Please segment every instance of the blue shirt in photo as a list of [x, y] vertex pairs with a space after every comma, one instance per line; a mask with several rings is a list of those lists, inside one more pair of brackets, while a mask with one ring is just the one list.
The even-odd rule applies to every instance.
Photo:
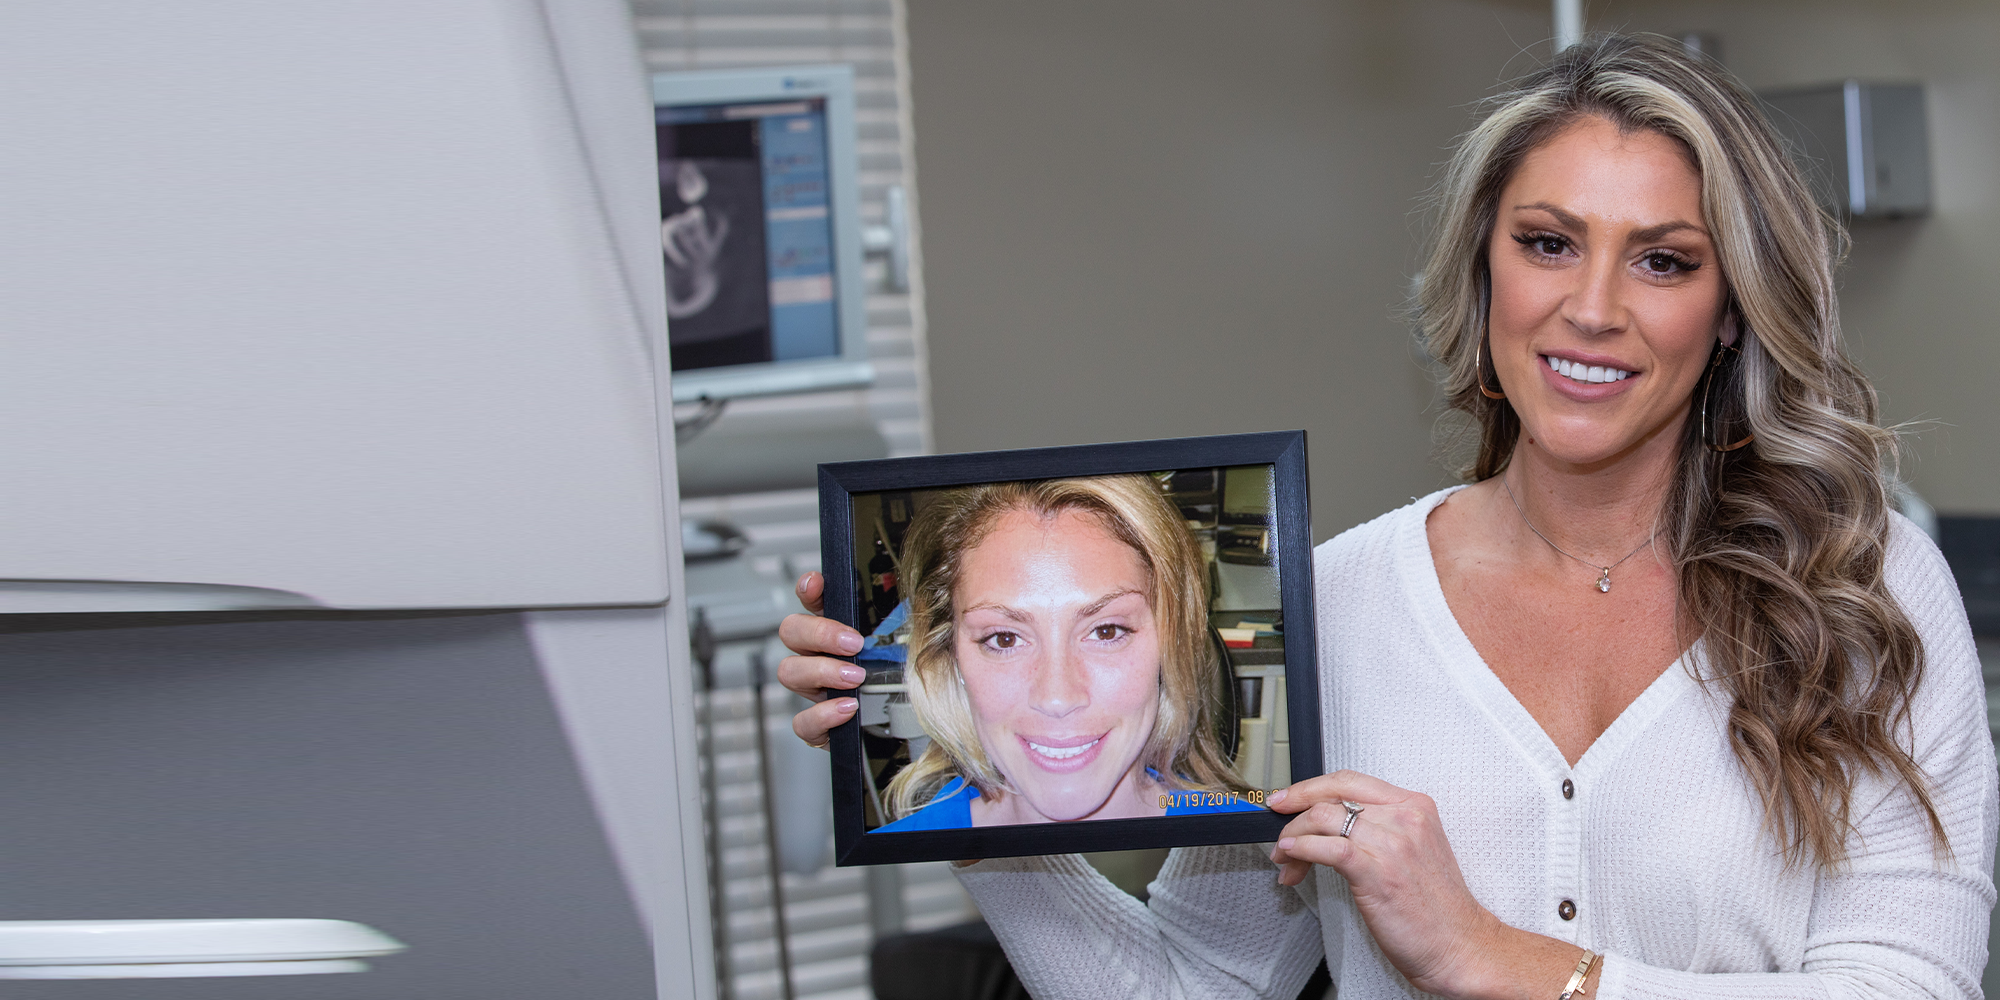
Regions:
[[[965, 783], [961, 777], [953, 777], [925, 806], [908, 816], [869, 832], [903, 832], [919, 830], [962, 829], [972, 827], [971, 802], [980, 795], [978, 789]], [[1164, 815], [1170, 817], [1263, 811], [1264, 807], [1225, 793], [1208, 793], [1190, 790], [1175, 790], [1166, 793], [1171, 799]]]

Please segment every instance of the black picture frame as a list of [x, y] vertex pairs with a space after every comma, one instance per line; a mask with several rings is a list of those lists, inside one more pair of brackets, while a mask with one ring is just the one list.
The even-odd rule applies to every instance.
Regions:
[[[1323, 772], [1305, 432], [1282, 431], [822, 464], [818, 475], [824, 578], [824, 615], [858, 628], [861, 615], [855, 570], [853, 497], [858, 494], [937, 489], [990, 483], [1212, 467], [1270, 465], [1273, 479], [1272, 549], [1277, 559], [1291, 776], [1294, 780]], [[836, 863], [845, 866], [1273, 841], [1291, 817], [1267, 811], [892, 832], [866, 832], [866, 777], [860, 713], [830, 733]]]

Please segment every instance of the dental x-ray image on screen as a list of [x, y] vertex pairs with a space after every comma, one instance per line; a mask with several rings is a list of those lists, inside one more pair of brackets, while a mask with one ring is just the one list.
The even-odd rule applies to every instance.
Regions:
[[825, 100], [809, 99], [656, 108], [656, 130], [672, 368], [676, 371], [833, 356], [838, 350]]
[[[662, 253], [673, 400], [716, 407], [738, 398], [854, 388], [872, 383], [875, 374], [867, 359], [867, 308], [853, 66], [834, 64], [674, 71], [652, 74]], [[888, 252], [897, 255], [900, 212], [887, 212]], [[901, 204], [893, 187], [882, 192], [886, 204]]]
[[[1306, 571], [1302, 435], [1284, 433], [823, 466], [823, 503], [843, 505], [846, 544], [837, 562], [828, 551], [829, 615], [844, 607], [867, 638], [856, 662], [867, 670], [856, 719], [835, 733], [837, 828], [843, 864], [1256, 840], [1283, 825], [1262, 805], [1267, 791], [1290, 784], [1299, 711], [1315, 719], [1309, 600], [1310, 573]], [[959, 482], [959, 470], [1002, 471], [1008, 477]], [[848, 481], [851, 489], [828, 495], [828, 478]], [[870, 472], [881, 483], [889, 488], [859, 489]]]
[[663, 154], [659, 161], [668, 317], [675, 368], [751, 363], [771, 360], [768, 283], [765, 253], [761, 166], [756, 140], [756, 119], [665, 124], [658, 126], [658, 142]]

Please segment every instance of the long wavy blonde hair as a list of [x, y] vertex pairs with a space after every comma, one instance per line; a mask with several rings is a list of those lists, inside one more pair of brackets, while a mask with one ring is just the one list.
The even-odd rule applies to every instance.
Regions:
[[[1494, 102], [1490, 115], [1461, 139], [1437, 193], [1437, 227], [1416, 306], [1428, 350], [1441, 363], [1448, 404], [1479, 422], [1479, 450], [1466, 475], [1480, 481], [1503, 472], [1522, 428], [1510, 404], [1483, 396], [1478, 348], [1487, 330], [1490, 283], [1487, 256], [1501, 190], [1526, 154], [1581, 118], [1593, 116], [1678, 140], [1700, 170], [1702, 210], [1730, 290], [1725, 313], [1740, 337], [1696, 387], [1675, 477], [1661, 515], [1658, 538], [1677, 569], [1679, 606], [1707, 640], [1708, 675], [1734, 698], [1728, 721], [1733, 750], [1766, 805], [1766, 823], [1794, 864], [1808, 855], [1827, 868], [1844, 861], [1858, 775], [1892, 773], [1925, 809], [1940, 851], [1945, 837], [1923, 774], [1899, 738], [1924, 665], [1920, 638], [1884, 583], [1888, 522], [1887, 472], [1894, 457], [1894, 437], [1878, 425], [1876, 393], [1842, 348], [1832, 271], [1845, 234], [1819, 207], [1755, 100], [1718, 67], [1657, 36], [1606, 36], [1573, 47]], [[1716, 450], [1754, 433], [1753, 443], [1732, 452]]]
[[919, 810], [954, 775], [987, 796], [1008, 790], [1005, 778], [992, 763], [978, 737], [955, 655], [955, 595], [964, 556], [976, 547], [1003, 514], [1021, 510], [1048, 519], [1070, 510], [1087, 514], [1140, 555], [1150, 580], [1148, 598], [1160, 636], [1160, 681], [1155, 726], [1139, 758], [1169, 787], [1240, 791], [1246, 787], [1230, 768], [1215, 730], [1220, 664], [1207, 632], [1207, 582], [1200, 555], [1179, 514], [1145, 475], [1107, 476], [993, 484], [946, 491], [918, 513], [905, 542], [901, 591], [909, 607], [909, 657], [905, 675], [910, 701], [932, 744], [888, 784], [885, 808], [892, 820]]

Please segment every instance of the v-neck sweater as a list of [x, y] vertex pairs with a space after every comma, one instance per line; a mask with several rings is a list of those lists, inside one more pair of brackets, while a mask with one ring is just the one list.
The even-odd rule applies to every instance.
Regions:
[[[1936, 546], [1901, 516], [1893, 516], [1885, 563], [1887, 585], [1924, 641], [1925, 668], [1904, 737], [1927, 776], [1951, 854], [1936, 856], [1928, 823], [1906, 788], [1865, 773], [1855, 783], [1849, 862], [1828, 873], [1810, 862], [1788, 866], [1766, 825], [1764, 807], [1729, 745], [1727, 690], [1704, 680], [1701, 643], [1665, 671], [1618, 716], [1573, 766], [1478, 654], [1447, 606], [1433, 561], [1425, 519], [1453, 490], [1444, 490], [1341, 534], [1316, 548], [1314, 564], [1325, 768], [1356, 770], [1432, 797], [1472, 896], [1505, 923], [1602, 952], [1601, 982], [1591, 1000], [1719, 998], [1978, 997], [1986, 958], [2000, 792], [1979, 664], [1959, 592]], [[1035, 998], [1293, 997], [1324, 954], [1342, 1000], [1420, 996], [1375, 946], [1340, 876], [1319, 866], [1299, 888], [1279, 886], [1266, 844], [1176, 849], [1143, 903], [1113, 887], [1078, 855], [988, 860], [957, 871]]]

